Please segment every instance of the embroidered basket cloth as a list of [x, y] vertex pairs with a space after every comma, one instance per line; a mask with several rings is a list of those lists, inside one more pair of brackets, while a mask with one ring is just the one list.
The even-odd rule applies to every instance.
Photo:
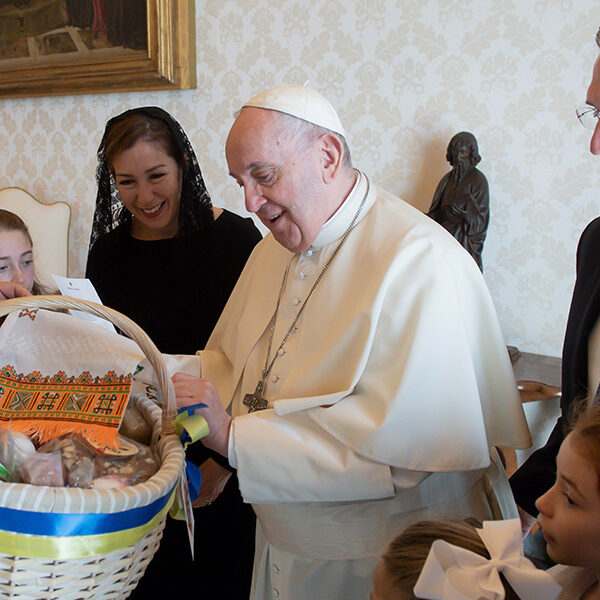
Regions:
[[151, 446], [161, 462], [158, 472], [144, 483], [126, 488], [101, 490], [72, 488], [57, 488], [0, 482], [0, 598], [73, 600], [82, 598], [107, 599], [126, 598], [135, 587], [160, 544], [166, 515], [173, 501], [175, 491], [184, 463], [183, 449], [173, 427], [176, 410], [174, 392], [162, 357], [148, 336], [132, 321], [116, 311], [93, 303], [60, 296], [34, 296], [0, 302], [0, 317], [18, 310], [50, 309], [55, 310], [66, 308], [85, 311], [109, 320], [136, 342], [156, 372], [163, 398], [163, 411], [148, 399], [134, 396], [131, 400], [152, 426]]
[[69, 433], [78, 433], [96, 445], [118, 447], [118, 429], [129, 398], [133, 376], [144, 356], [138, 345], [131, 339], [72, 315], [37, 309], [20, 309], [8, 315], [0, 330], [0, 427], [29, 435], [41, 444]]

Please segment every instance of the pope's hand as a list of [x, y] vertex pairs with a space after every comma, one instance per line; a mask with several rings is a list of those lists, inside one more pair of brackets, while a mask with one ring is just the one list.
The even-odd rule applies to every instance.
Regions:
[[12, 282], [0, 281], [0, 300], [4, 300], [13, 298], [20, 297], [30, 296], [31, 294], [26, 288], [21, 285], [17, 283]]
[[202, 480], [198, 497], [192, 503], [193, 508], [203, 507], [215, 501], [223, 490], [227, 482], [231, 476], [231, 472], [223, 468], [210, 457], [199, 467], [202, 475]]
[[178, 408], [204, 403], [207, 407], [196, 409], [206, 420], [210, 429], [210, 434], [201, 440], [204, 445], [224, 456], [228, 457], [228, 449], [229, 435], [232, 419], [223, 406], [216, 388], [211, 382], [183, 373], [175, 373], [172, 377]]

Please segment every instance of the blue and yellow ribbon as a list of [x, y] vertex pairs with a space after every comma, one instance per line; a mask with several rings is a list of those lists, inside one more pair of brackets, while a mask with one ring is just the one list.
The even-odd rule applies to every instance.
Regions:
[[[208, 424], [202, 415], [194, 411], [199, 408], [205, 408], [207, 405], [203, 403], [192, 405], [179, 409], [178, 414], [174, 421], [175, 430], [180, 437], [185, 451], [190, 444], [199, 440], [209, 434], [210, 430]], [[202, 478], [202, 474], [199, 467], [186, 458], [185, 463], [185, 474], [187, 482], [189, 496], [191, 501], [195, 500], [199, 494]], [[179, 506], [179, 502], [176, 502], [169, 514], [173, 518], [179, 520], [185, 520], [185, 514], [183, 506]]]
[[174, 421], [176, 433], [179, 435], [185, 450], [189, 444], [197, 441], [211, 433], [209, 427], [203, 416], [199, 413], [195, 413], [196, 409], [208, 407], [203, 403], [199, 403], [194, 405], [189, 406], [179, 409], [178, 414]]
[[0, 551], [10, 555], [35, 558], [68, 559], [104, 554], [133, 545], [156, 527], [169, 511], [174, 499], [173, 488], [164, 496], [146, 506], [115, 513], [43, 513], [0, 507]]

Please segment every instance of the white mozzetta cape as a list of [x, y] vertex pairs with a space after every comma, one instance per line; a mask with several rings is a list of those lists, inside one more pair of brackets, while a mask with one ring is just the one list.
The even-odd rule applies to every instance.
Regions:
[[[274, 335], [274, 353], [309, 291], [351, 221], [367, 189], [367, 178], [360, 173], [356, 186], [307, 252], [294, 256], [268, 235], [254, 250], [202, 355], [202, 376], [214, 382], [233, 416], [229, 461], [236, 466], [244, 500], [254, 503], [260, 524], [256, 569], [254, 598], [277, 596], [269, 578], [283, 570], [273, 562], [276, 551], [290, 576], [276, 585], [284, 598], [310, 598], [311, 591], [302, 592], [302, 578], [294, 569], [294, 556], [335, 561], [338, 574], [344, 559], [376, 558], [390, 538], [406, 524], [426, 515], [490, 517], [481, 504], [481, 476], [490, 463], [489, 446], [528, 447], [530, 439], [508, 356], [490, 296], [480, 272], [473, 259], [441, 226], [398, 198], [371, 185], [361, 217], [311, 297], [294, 331], [275, 363], [266, 387], [267, 410], [248, 415], [243, 396], [254, 391], [264, 365], [268, 340], [267, 331], [287, 264], [291, 262]], [[364, 570], [360, 586], [345, 571], [338, 579], [345, 582], [346, 590], [330, 589], [328, 598], [363, 598], [372, 572]], [[322, 584], [335, 588], [336, 575], [330, 572]], [[293, 595], [281, 593], [292, 585]]]

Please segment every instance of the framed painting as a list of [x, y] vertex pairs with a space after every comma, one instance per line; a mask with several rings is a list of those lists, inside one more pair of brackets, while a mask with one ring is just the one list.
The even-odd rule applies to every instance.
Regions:
[[196, 84], [195, 51], [195, 0], [0, 0], [0, 97], [15, 97], [194, 88]]

